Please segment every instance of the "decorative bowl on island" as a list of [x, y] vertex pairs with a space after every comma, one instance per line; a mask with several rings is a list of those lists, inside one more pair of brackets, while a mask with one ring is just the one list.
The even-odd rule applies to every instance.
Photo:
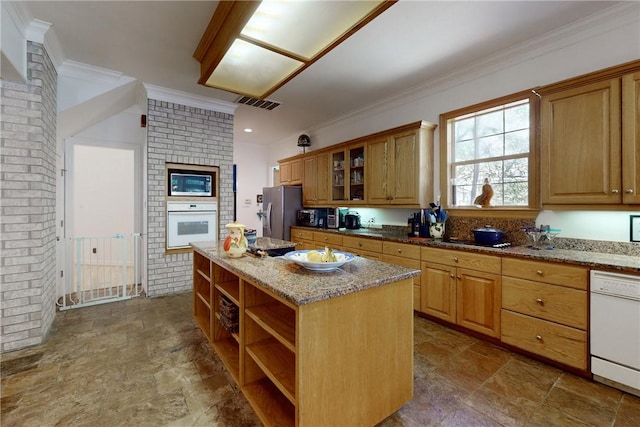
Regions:
[[[308, 257], [308, 253], [313, 251], [311, 250], [299, 250], [289, 252], [284, 255], [285, 259], [293, 262], [311, 271], [320, 272], [328, 272], [333, 271], [345, 264], [351, 261], [355, 258], [355, 255], [347, 252], [336, 251], [332, 251], [336, 259], [336, 262], [321, 262], [309, 261]], [[322, 255], [326, 254], [324, 250], [317, 250], [317, 252]]]

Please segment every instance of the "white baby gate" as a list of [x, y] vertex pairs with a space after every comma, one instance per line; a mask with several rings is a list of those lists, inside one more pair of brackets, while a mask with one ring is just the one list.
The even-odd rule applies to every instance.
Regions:
[[139, 232], [129, 235], [116, 234], [112, 236], [98, 237], [80, 237], [64, 239], [65, 248], [64, 291], [58, 302], [59, 310], [65, 310], [127, 299], [140, 295], [140, 276], [141, 236]]

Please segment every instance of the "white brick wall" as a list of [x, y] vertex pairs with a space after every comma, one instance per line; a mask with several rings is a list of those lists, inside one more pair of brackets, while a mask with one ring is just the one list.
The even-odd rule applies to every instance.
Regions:
[[1, 344], [0, 351], [4, 352], [42, 343], [51, 326], [55, 315], [56, 261], [55, 257], [56, 103], [57, 73], [42, 44], [28, 42], [27, 51], [28, 79], [26, 83], [0, 80], [1, 100], [0, 184], [0, 284], [0, 328]]
[[233, 155], [233, 115], [196, 108], [157, 100], [148, 99], [147, 125], [148, 129], [147, 144], [148, 222], [148, 285], [147, 292], [150, 297], [192, 290], [192, 257], [190, 253], [173, 254], [169, 255], [165, 254], [166, 209], [165, 200], [166, 191], [165, 162], [215, 166], [220, 167], [219, 217], [219, 223], [222, 227], [233, 220], [233, 179], [232, 175]]

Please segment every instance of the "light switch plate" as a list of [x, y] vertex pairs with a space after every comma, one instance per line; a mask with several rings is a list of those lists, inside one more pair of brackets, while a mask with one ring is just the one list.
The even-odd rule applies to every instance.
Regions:
[[635, 242], [640, 242], [640, 215], [631, 215], [630, 218], [630, 241]]

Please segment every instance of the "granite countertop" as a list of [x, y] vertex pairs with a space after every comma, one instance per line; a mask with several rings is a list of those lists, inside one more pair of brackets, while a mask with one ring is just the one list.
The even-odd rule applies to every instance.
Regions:
[[605, 250], [611, 245], [603, 245], [602, 242], [595, 241], [590, 245], [580, 245], [582, 250], [560, 248], [562, 239], [558, 238], [554, 239], [555, 249], [536, 249], [525, 246], [515, 246], [504, 248], [483, 247], [470, 244], [448, 242], [426, 238], [408, 238], [405, 232], [398, 232], [396, 228], [390, 230], [380, 229], [365, 229], [353, 230], [323, 229], [304, 227], [298, 227], [339, 234], [346, 236], [365, 237], [374, 239], [421, 245], [446, 249], [450, 249], [504, 256], [555, 262], [585, 266], [594, 269], [601, 269], [626, 273], [636, 274], [640, 273], [640, 256], [628, 251], [632, 255], [626, 255]]
[[191, 242], [193, 249], [231, 272], [249, 280], [256, 285], [261, 286], [297, 306], [303, 305], [368, 289], [419, 275], [421, 271], [358, 257], [335, 271], [319, 273], [310, 271], [299, 265], [280, 257], [270, 257], [258, 258], [247, 255], [239, 258], [231, 258], [226, 255], [223, 249], [223, 241]]

